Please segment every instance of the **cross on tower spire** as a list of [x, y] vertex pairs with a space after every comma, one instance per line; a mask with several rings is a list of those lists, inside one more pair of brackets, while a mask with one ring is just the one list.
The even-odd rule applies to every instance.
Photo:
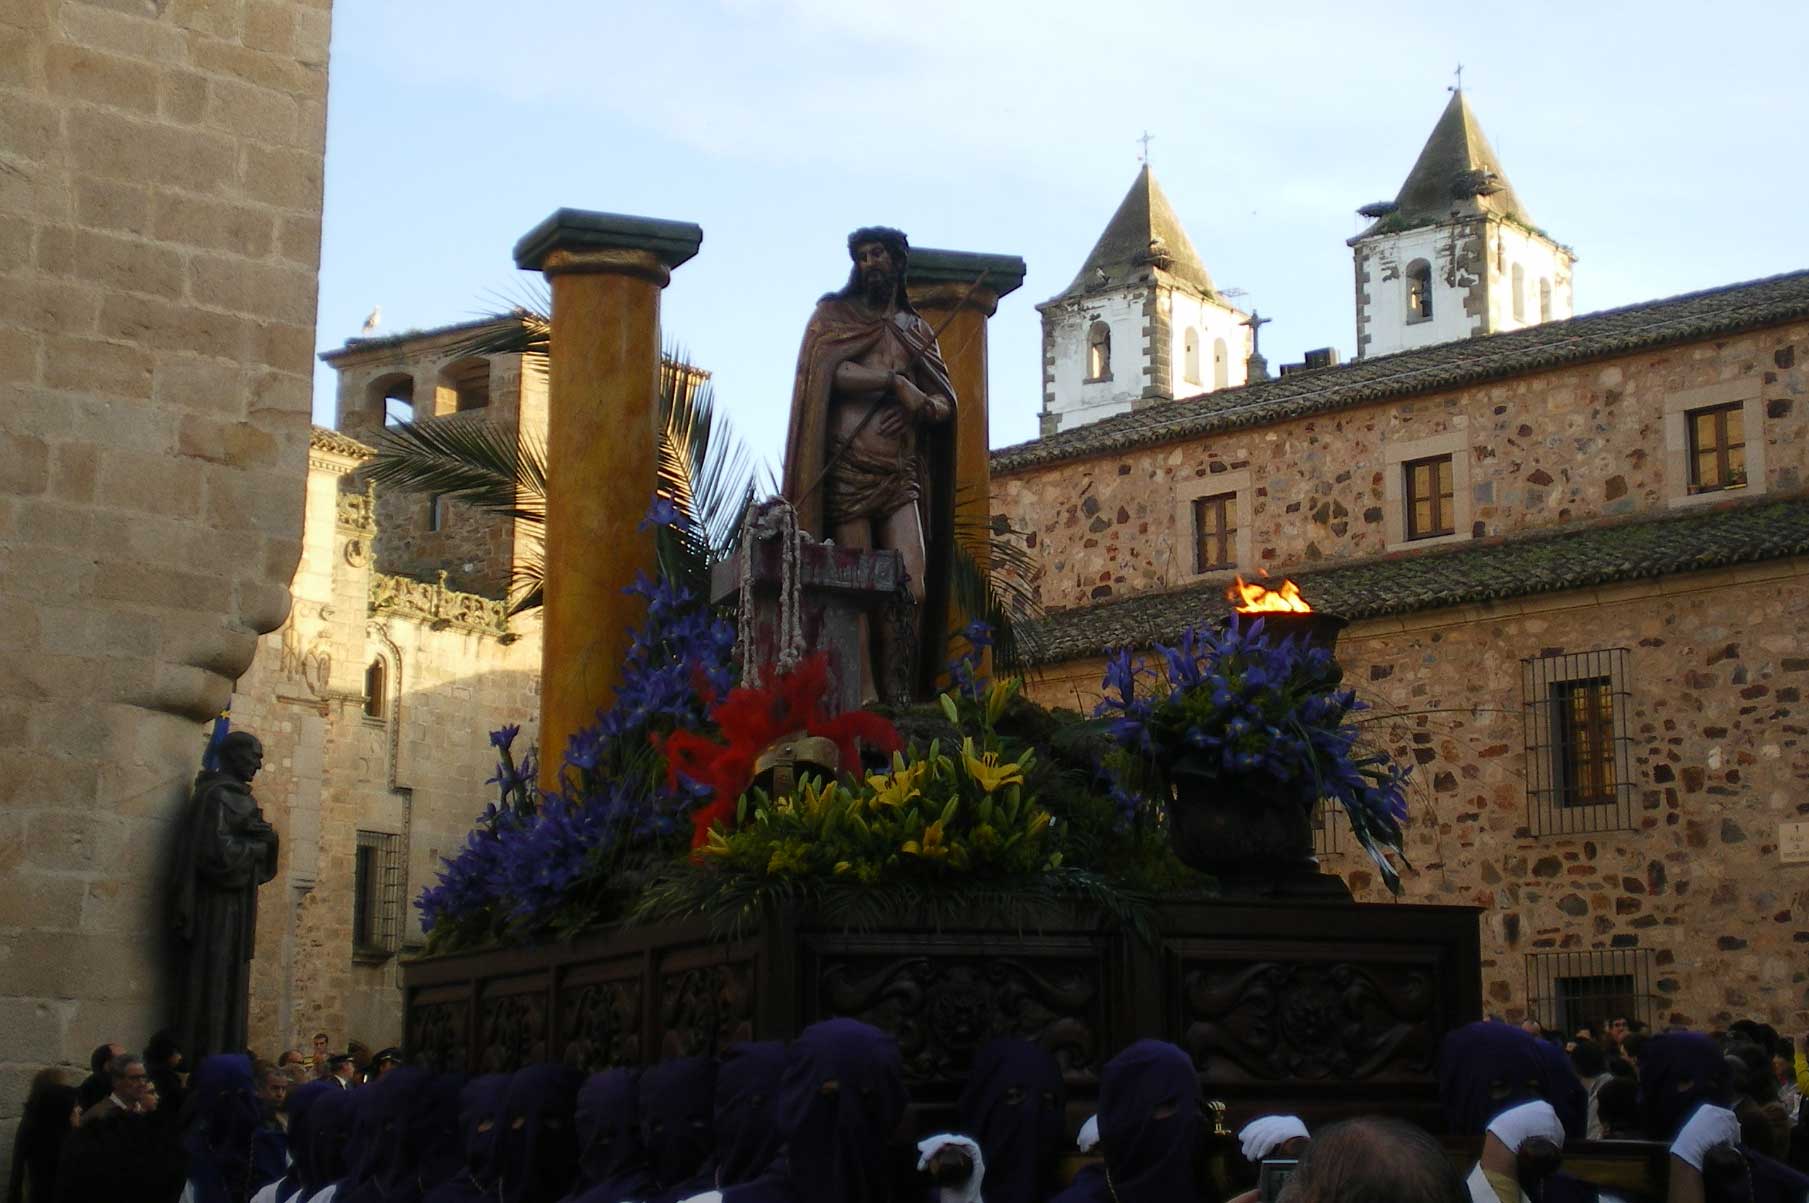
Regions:
[[1462, 88], [1462, 82], [1463, 66], [1460, 61], [1456, 66], [1454, 71], [1455, 83], [1453, 87], [1448, 88], [1448, 91], [1457, 92], [1461, 92]]
[[1137, 141], [1141, 144], [1140, 161], [1148, 165], [1149, 160], [1148, 147], [1154, 136], [1151, 136], [1146, 129]]

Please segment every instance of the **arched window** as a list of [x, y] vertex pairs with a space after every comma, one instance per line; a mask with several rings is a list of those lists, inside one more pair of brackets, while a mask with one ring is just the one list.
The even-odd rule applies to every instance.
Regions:
[[1405, 274], [1407, 294], [1406, 304], [1407, 322], [1419, 322], [1429, 320], [1433, 315], [1432, 278], [1430, 264], [1421, 258], [1409, 264]]
[[437, 411], [442, 414], [468, 411], [487, 407], [490, 401], [490, 362], [482, 356], [471, 356], [456, 361], [441, 369], [439, 376], [439, 395], [437, 399]]
[[1525, 300], [1524, 271], [1522, 265], [1517, 263], [1512, 266], [1511, 277], [1511, 296], [1512, 315], [1515, 321], [1525, 321]]
[[1184, 333], [1183, 359], [1184, 379], [1187, 383], [1201, 384], [1199, 348], [1199, 338], [1197, 329], [1189, 326]]
[[1215, 388], [1225, 387], [1228, 383], [1228, 351], [1224, 338], [1214, 339], [1213, 352], [1213, 384]]
[[373, 660], [367, 668], [364, 681], [365, 691], [363, 710], [366, 717], [381, 720], [386, 714], [386, 672], [384, 663], [381, 657]]
[[369, 411], [382, 414], [383, 425], [391, 426], [414, 419], [414, 378], [406, 373], [392, 373], [377, 378], [368, 387], [367, 398]]
[[1550, 280], [1542, 277], [1539, 282], [1540, 318], [1541, 322], [1552, 320], [1552, 292]]
[[1090, 327], [1088, 337], [1087, 380], [1094, 381], [1111, 379], [1111, 338], [1109, 326], [1104, 321], [1094, 321]]

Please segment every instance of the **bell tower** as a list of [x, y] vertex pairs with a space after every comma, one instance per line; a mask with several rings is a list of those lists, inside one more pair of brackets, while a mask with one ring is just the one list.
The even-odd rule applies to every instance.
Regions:
[[1357, 299], [1357, 356], [1364, 358], [1520, 328], [1573, 316], [1572, 271], [1575, 254], [1536, 226], [1513, 188], [1459, 86], [1453, 94], [1395, 199], [1364, 206], [1359, 212], [1373, 222], [1348, 244], [1353, 248]]

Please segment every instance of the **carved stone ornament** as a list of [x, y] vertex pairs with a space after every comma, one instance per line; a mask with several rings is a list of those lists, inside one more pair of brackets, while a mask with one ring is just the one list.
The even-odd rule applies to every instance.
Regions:
[[509, 635], [508, 608], [504, 602], [450, 589], [446, 585], [447, 573], [441, 570], [432, 583], [378, 572], [371, 575], [370, 608], [372, 615], [390, 615], [422, 622], [434, 629], [454, 628], [480, 634], [501, 637]]

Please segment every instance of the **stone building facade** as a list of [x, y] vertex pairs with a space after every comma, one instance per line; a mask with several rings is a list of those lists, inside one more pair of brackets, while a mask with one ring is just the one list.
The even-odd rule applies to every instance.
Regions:
[[[1493, 1011], [1567, 1023], [1600, 1009], [1631, 1009], [1653, 1022], [1707, 1026], [1754, 1014], [1790, 1032], [1809, 1030], [1809, 852], [1799, 849], [1809, 811], [1809, 644], [1809, 317], [1809, 272], [1796, 274], [1355, 363], [1180, 402], [994, 452], [994, 507], [1042, 556], [1045, 652], [1032, 692], [1049, 703], [1089, 708], [1098, 695], [1104, 651], [1164, 639], [1225, 614], [1224, 590], [1235, 574], [1294, 578], [1313, 604], [1353, 619], [1338, 648], [1349, 679], [1375, 704], [1376, 738], [1416, 765], [1405, 899], [1483, 907], [1485, 997]], [[1389, 897], [1334, 819], [1327, 859], [1367, 901]]]
[[415, 897], [461, 844], [495, 791], [484, 783], [496, 761], [485, 734], [506, 724], [522, 725], [517, 754], [534, 742], [541, 643], [536, 615], [509, 617], [503, 601], [449, 588], [443, 571], [426, 581], [381, 570], [383, 499], [356, 475], [371, 450], [347, 435], [315, 428], [311, 443], [304, 545], [288, 621], [264, 638], [232, 697], [233, 724], [257, 732], [266, 747], [266, 767], [256, 786], [259, 798], [282, 839], [277, 877], [261, 893], [250, 1030], [253, 1046], [269, 1056], [325, 1030], [336, 1048], [355, 1038], [373, 1048], [402, 1043], [397, 956], [422, 943]]
[[6, 602], [8, 649], [0, 664], [0, 745], [11, 753], [0, 796], [0, 1124], [9, 1130], [33, 1073], [50, 1062], [85, 1065], [90, 1049], [109, 1038], [137, 1044], [170, 1019], [163, 942], [167, 855], [212, 717], [252, 659], [260, 635], [283, 623], [301, 542], [320, 222], [330, 0], [248, 0], [124, 4], [66, 0], [10, 0], [0, 5], [0, 408], [0, 593]]

